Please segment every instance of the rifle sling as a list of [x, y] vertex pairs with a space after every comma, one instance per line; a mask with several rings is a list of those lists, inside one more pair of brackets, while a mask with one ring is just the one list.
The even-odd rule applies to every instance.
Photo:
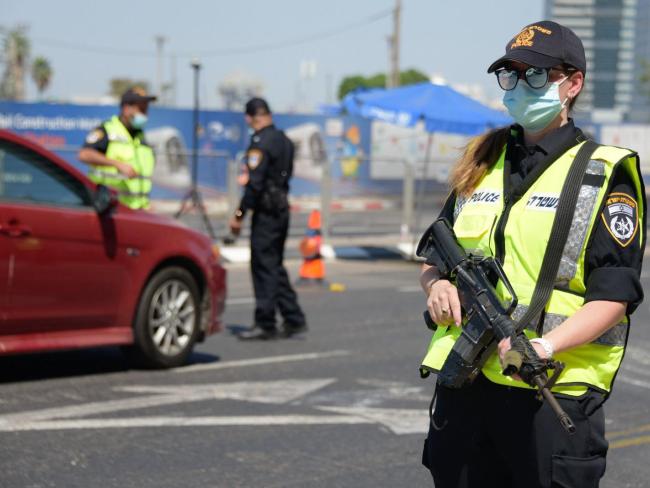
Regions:
[[[582, 146], [575, 157], [561, 191], [557, 208], [552, 227], [548, 244], [546, 248], [538, 279], [528, 308], [516, 325], [517, 334], [521, 332], [544, 311], [552, 292], [565, 245], [567, 241], [582, 183], [587, 167], [592, 155], [599, 145], [592, 140], [587, 140]], [[537, 334], [541, 334], [539, 328]]]

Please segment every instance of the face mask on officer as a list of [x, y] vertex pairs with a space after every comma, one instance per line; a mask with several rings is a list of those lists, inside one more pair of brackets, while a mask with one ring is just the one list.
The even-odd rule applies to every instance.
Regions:
[[140, 112], [137, 112], [131, 117], [130, 122], [131, 126], [136, 129], [142, 129], [146, 124], [148, 120], [148, 116]]
[[562, 110], [566, 105], [569, 100], [568, 96], [564, 101], [560, 100], [559, 88], [569, 77], [565, 77], [562, 81], [548, 82], [545, 87], [534, 89], [524, 82], [518, 82], [514, 89], [505, 92], [503, 98], [503, 102], [509, 113], [523, 128], [532, 132], [539, 132], [548, 126]]

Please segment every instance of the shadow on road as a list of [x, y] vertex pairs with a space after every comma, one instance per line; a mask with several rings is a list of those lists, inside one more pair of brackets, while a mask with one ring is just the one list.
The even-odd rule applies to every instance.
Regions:
[[[117, 346], [87, 349], [0, 357], [0, 384], [7, 383], [44, 380], [51, 379], [114, 373], [142, 369], [133, 366]], [[194, 352], [189, 358], [188, 365], [212, 363], [220, 360], [220, 356], [202, 352]]]

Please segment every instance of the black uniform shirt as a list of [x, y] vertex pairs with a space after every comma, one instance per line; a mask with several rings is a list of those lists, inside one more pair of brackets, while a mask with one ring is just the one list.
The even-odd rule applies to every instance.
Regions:
[[[107, 133], [103, 125], [100, 125], [87, 134], [82, 148], [89, 148], [94, 149], [104, 154], [106, 154], [109, 142]], [[139, 138], [142, 144], [146, 144], [143, 131], [140, 129], [127, 128], [132, 138]]]
[[[586, 302], [597, 300], [628, 302], [627, 313], [631, 314], [643, 300], [643, 290], [640, 282], [641, 264], [644, 250], [640, 247], [640, 237], [639, 228], [645, 229], [645, 221], [639, 221], [638, 212], [626, 223], [636, 225], [633, 229], [617, 229], [621, 219], [617, 222], [617, 213], [610, 214], [610, 205], [614, 206], [621, 202], [629, 203], [628, 208], [639, 208], [633, 182], [627, 172], [619, 166], [611, 177], [610, 184], [604, 207], [592, 233], [590, 241], [587, 246], [585, 260]], [[508, 140], [506, 152], [506, 172], [510, 166], [511, 177], [505, 188], [506, 193], [521, 196], [527, 191], [541, 173], [561, 155], [579, 142], [586, 139], [571, 119], [568, 123], [547, 135], [534, 146], [526, 146], [523, 137], [523, 130], [517, 125], [513, 126]], [[439, 215], [453, 223], [456, 195], [452, 192]]]
[[249, 180], [245, 188], [244, 195], [240, 204], [240, 210], [244, 213], [248, 210], [255, 210], [259, 203], [261, 194], [272, 184], [285, 193], [289, 192], [289, 180], [292, 174], [293, 166], [294, 149], [293, 144], [287, 136], [273, 125], [269, 125], [254, 133], [251, 137], [251, 141], [246, 156], [249, 175]]

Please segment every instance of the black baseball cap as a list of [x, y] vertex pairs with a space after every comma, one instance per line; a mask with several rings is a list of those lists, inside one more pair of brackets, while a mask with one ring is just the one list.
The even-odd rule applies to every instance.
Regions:
[[124, 92], [121, 98], [121, 104], [133, 104], [145, 102], [147, 103], [158, 100], [156, 96], [148, 95], [144, 89], [140, 87], [136, 86], [131, 88]]
[[267, 102], [263, 98], [255, 97], [247, 102], [245, 106], [245, 114], [249, 116], [271, 114], [270, 108]]
[[488, 74], [504, 65], [508, 61], [516, 61], [540, 68], [549, 68], [562, 64], [569, 65], [586, 74], [586, 61], [584, 48], [582, 42], [572, 30], [553, 21], [544, 20], [526, 26], [506, 44], [506, 53], [488, 67]]

